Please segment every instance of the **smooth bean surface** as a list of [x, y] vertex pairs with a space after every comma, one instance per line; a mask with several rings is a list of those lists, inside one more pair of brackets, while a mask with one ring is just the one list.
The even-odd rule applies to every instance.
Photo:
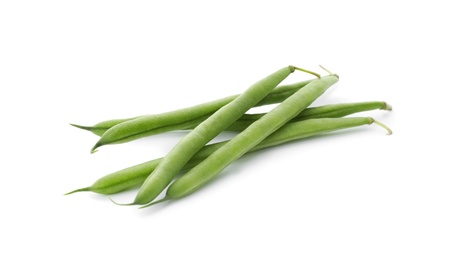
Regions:
[[[259, 106], [273, 104], [281, 102], [294, 93], [299, 89], [307, 85], [311, 80], [307, 80], [285, 85], [279, 86], [270, 93], [255, 106]], [[74, 124], [69, 124], [75, 127], [85, 130], [91, 131], [95, 135], [101, 136], [109, 129], [121, 123], [142, 117], [156, 116], [158, 115], [144, 115], [131, 118], [117, 119], [108, 120], [100, 122], [92, 126], [86, 126]], [[198, 106], [203, 105], [210, 103], [215, 103], [217, 108], [217, 104], [221, 104], [225, 105], [224, 101], [229, 102], [233, 101], [238, 95], [233, 95], [228, 97], [208, 102], [204, 104], [197, 105], [192, 107], [185, 108], [179, 110], [184, 110], [183, 113], [189, 112], [189, 111], [194, 109]], [[159, 128], [163, 126], [157, 125], [152, 125], [153, 128]], [[213, 113], [212, 109], [209, 109], [208, 114], [212, 114]], [[190, 114], [186, 116], [183, 116], [183, 118], [189, 118]], [[173, 111], [171, 112], [165, 112], [168, 113], [177, 112]], [[148, 129], [144, 129], [144, 131], [148, 131]], [[202, 112], [203, 115], [205, 112]]]
[[[317, 107], [308, 108], [306, 109], [291, 120], [291, 122], [314, 118], [337, 118], [360, 112], [372, 110], [376, 109], [387, 110], [392, 110], [391, 106], [385, 102], [379, 101], [370, 101], [366, 102], [348, 103], [326, 105]], [[242, 131], [245, 129], [251, 124], [266, 114], [264, 112], [260, 114], [246, 114], [234, 123], [227, 128], [226, 131]]]
[[175, 199], [188, 195], [200, 187], [208, 182], [222, 171], [227, 166], [254, 147], [267, 137], [294, 117], [311, 104], [316, 99], [324, 93], [327, 89], [338, 81], [338, 76], [334, 75], [331, 75], [316, 79], [284, 101], [278, 106], [256, 121], [243, 131], [232, 139], [222, 147], [213, 153], [207, 158], [173, 183], [167, 191], [166, 199], [170, 198]]
[[[294, 122], [290, 122], [286, 124], [265, 139], [248, 152], [254, 152], [258, 150], [324, 133], [350, 128], [373, 123], [372, 118], [362, 117], [351, 117], [347, 118], [329, 118], [305, 119]], [[108, 195], [117, 193], [126, 190], [134, 188], [142, 184], [145, 180], [161, 162], [162, 158], [158, 158], [130, 167], [121, 170], [107, 175], [94, 182], [91, 186], [84, 188], [75, 190], [66, 194], [83, 191], [91, 191], [96, 193]], [[190, 161], [183, 167], [183, 171], [190, 169], [202, 161], [229, 141], [225, 141], [218, 143], [207, 145], [194, 155]]]
[[[377, 109], [389, 110], [391, 109], [387, 103], [379, 101], [371, 101], [367, 102], [349, 103], [327, 105], [316, 107], [307, 108], [292, 120], [297, 120], [313, 118], [321, 118], [325, 117], [332, 118], [342, 117], [353, 113]], [[158, 126], [142, 133], [113, 143], [122, 143], [144, 137], [169, 131], [180, 130], [189, 130], [194, 128], [200, 123], [210, 116], [213, 113], [210, 113], [201, 117], [191, 120], [182, 121], [173, 125], [163, 126]], [[275, 93], [271, 93], [257, 105], [280, 103], [298, 90], [301, 85], [309, 83], [309, 81], [304, 81], [289, 85], [277, 87], [282, 89], [282, 91], [275, 91]], [[83, 126], [72, 124], [71, 125], [82, 129], [90, 131], [95, 134], [101, 136], [110, 128], [124, 122], [136, 118], [131, 118], [127, 119], [117, 119], [104, 121], [93, 126]], [[245, 114], [225, 130], [230, 131], [238, 131], [243, 130], [254, 121], [266, 114], [264, 112], [259, 114]]]
[[[101, 122], [93, 126], [84, 126], [73, 124], [71, 125], [91, 132], [101, 137], [92, 150], [104, 145], [124, 143], [144, 137], [173, 130], [181, 130], [185, 127], [189, 128], [192, 124], [195, 125], [203, 121], [220, 108], [237, 98], [240, 95], [234, 95], [228, 97], [186, 108], [168, 112], [157, 114], [140, 116], [135, 118], [119, 119], [110, 120]], [[259, 106], [278, 103], [281, 102], [301, 88], [307, 85], [311, 80], [299, 82], [292, 84], [281, 86], [275, 89], [254, 106]]]
[[[291, 73], [295, 70], [295, 67], [290, 66], [281, 69], [257, 82], [250, 87], [233, 101], [222, 107], [191, 131], [164, 157], [162, 161], [151, 175], [146, 180], [141, 187], [133, 203], [130, 204], [142, 205], [150, 202], [156, 198], [170, 183], [173, 179], [182, 169], [189, 160], [203, 147], [211, 140], [239, 118], [248, 110], [263, 99], [267, 95]], [[300, 90], [291, 96], [295, 96]], [[308, 84], [313, 84], [314, 80]]]

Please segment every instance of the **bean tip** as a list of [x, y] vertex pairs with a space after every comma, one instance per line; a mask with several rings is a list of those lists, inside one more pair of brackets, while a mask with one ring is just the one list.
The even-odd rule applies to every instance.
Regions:
[[99, 142], [98, 142], [92, 147], [91, 152], [91, 154], [93, 154], [97, 152], [98, 151], [97, 148], [98, 148], [103, 145]]
[[159, 203], [161, 203], [170, 199], [168, 196], [165, 196], [165, 197], [161, 199], [139, 207], [139, 209], [143, 209]]
[[89, 130], [92, 130], [92, 128], [87, 126], [77, 125], [78, 124], [68, 123], [72, 126], [80, 129], [91, 131]]
[[131, 203], [125, 204], [119, 203], [115, 201], [111, 198], [109, 196], [109, 200], [113, 203], [120, 206], [128, 206], [135, 205], [135, 203]]
[[89, 187], [84, 187], [86, 188], [82, 188], [74, 190], [64, 194], [64, 195], [68, 195], [78, 192], [87, 191], [91, 191], [91, 188]]

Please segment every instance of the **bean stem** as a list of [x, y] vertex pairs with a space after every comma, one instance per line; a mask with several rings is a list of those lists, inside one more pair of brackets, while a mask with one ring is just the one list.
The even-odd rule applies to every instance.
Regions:
[[314, 72], [309, 70], [303, 69], [298, 67], [294, 67], [295, 69], [300, 71], [308, 73], [313, 75], [320, 79], [321, 78], [320, 74]]
[[328, 73], [330, 74], [328, 75], [336, 75], [321, 65], [319, 65], [320, 67]]
[[378, 121], [373, 119], [373, 123], [374, 123], [382, 127], [387, 131], [387, 135], [391, 135], [392, 133], [392, 131], [389, 127], [382, 123]]

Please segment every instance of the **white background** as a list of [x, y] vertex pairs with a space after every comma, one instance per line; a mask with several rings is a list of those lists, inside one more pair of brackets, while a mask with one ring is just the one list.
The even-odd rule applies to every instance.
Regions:
[[[456, 16], [450, 1], [274, 1], [231, 1], [223, 4], [212, 1], [4, 1], [0, 1], [1, 197], [2, 212], [0, 216], [1, 259], [140, 259], [457, 259], [457, 181], [455, 164], [456, 130], [455, 126]], [[102, 120], [168, 111], [239, 93], [258, 80], [284, 66], [293, 65], [325, 73], [318, 68], [319, 63], [340, 74], [340, 82], [314, 104], [378, 100], [390, 102], [395, 110], [364, 113], [390, 126], [395, 133], [387, 137], [383, 129], [373, 125], [336, 134], [292, 143], [247, 156], [228, 167], [216, 181], [184, 199], [143, 210], [113, 205], [105, 196], [87, 193], [62, 196], [65, 192], [88, 185], [105, 174], [166, 154], [185, 133], [170, 133], [125, 144], [103, 147], [93, 156], [88, 152], [97, 139], [95, 135], [71, 127], [67, 123], [94, 124]], [[121, 202], [130, 202], [136, 195], [134, 191], [112, 197]], [[284, 82], [288, 83], [312, 78], [297, 71]], [[229, 138], [228, 133], [217, 140]]]

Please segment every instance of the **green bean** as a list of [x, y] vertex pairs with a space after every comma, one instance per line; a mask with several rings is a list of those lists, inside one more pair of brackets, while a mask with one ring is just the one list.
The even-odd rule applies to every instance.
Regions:
[[96, 135], [101, 136], [109, 129], [114, 126], [124, 122], [127, 121], [132, 120], [139, 117], [133, 117], [135, 118], [116, 119], [108, 120], [100, 122], [92, 126], [86, 126], [74, 124], [70, 123], [70, 125], [81, 129], [89, 131]]
[[[291, 84], [279, 86], [270, 93], [255, 106], [258, 106], [279, 103], [281, 102], [294, 93], [299, 89], [307, 85], [311, 80], [302, 81]], [[101, 136], [110, 128], [124, 122], [139, 118], [140, 117], [159, 116], [157, 115], [145, 115], [131, 118], [109, 120], [98, 123], [93, 126], [85, 126], [74, 124], [69, 124], [78, 128], [90, 131], [96, 135]], [[181, 109], [184, 114], [190, 110], [196, 109], [198, 106], [209, 105], [213, 104], [215, 107], [210, 107], [208, 111], [204, 112], [204, 110], [201, 115], [205, 114], [212, 114], [216, 110], [229, 102], [233, 101], [238, 95], [233, 95], [228, 97], [217, 100], [212, 101], [192, 107]], [[152, 125], [152, 128], [160, 128], [162, 125]], [[189, 118], [189, 115], [185, 116], [182, 118]], [[169, 113], [177, 112], [178, 111], [166, 112]], [[144, 131], [148, 131], [148, 129], [144, 129]]]
[[[135, 199], [130, 205], [140, 205], [148, 203], [155, 199], [170, 183], [192, 157], [196, 153], [210, 141], [240, 117], [248, 110], [261, 100], [292, 72], [296, 69], [303, 70], [295, 67], [290, 66], [281, 69], [254, 84], [234, 100], [221, 108], [191, 131], [165, 156], [160, 164], [146, 180], [141, 187]], [[291, 96], [295, 96], [299, 91]], [[312, 81], [311, 84], [316, 81]]]
[[[374, 122], [371, 118], [355, 118], [329, 118], [301, 120], [287, 123], [248, 152], [249, 153], [262, 149], [305, 138], [319, 134], [330, 132], [343, 129], [355, 127]], [[126, 190], [134, 188], [142, 184], [150, 174], [158, 165], [163, 158], [152, 160], [114, 172], [103, 177], [94, 182], [91, 186], [72, 191], [66, 194], [84, 191], [90, 191], [101, 194], [108, 195], [117, 193]], [[183, 171], [190, 169], [202, 161], [215, 151], [224, 145], [227, 141], [207, 145], [194, 155], [190, 161], [183, 167]]]
[[[179, 198], [189, 194], [197, 189], [212, 179], [231, 163], [247, 152], [310, 105], [313, 101], [323, 94], [327, 89], [338, 81], [338, 76], [334, 74], [314, 80], [305, 87], [301, 89], [284, 101], [278, 106], [256, 121], [203, 161], [181, 177], [168, 188], [165, 200], [172, 198], [173, 199]], [[156, 177], [153, 173], [148, 179]]]
[[[305, 138], [334, 131], [375, 123], [387, 130], [387, 134], [392, 134], [392, 131], [385, 125], [377, 121], [370, 117], [350, 117], [348, 118], [322, 118], [308, 119], [300, 121], [292, 122], [286, 124], [282, 127], [266, 138], [247, 153], [255, 152], [262, 149]], [[185, 174], [169, 186], [165, 198], [140, 207], [143, 208], [171, 199], [175, 200], [190, 194], [187, 190], [194, 185], [188, 182], [192, 179], [182, 179], [189, 174]], [[220, 148], [227, 144], [228, 141], [221, 144]], [[192, 163], [197, 165], [200, 160]]]
[[[101, 145], [123, 143], [141, 138], [147, 136], [169, 131], [164, 129], [181, 130], [182, 126], [187, 124], [186, 122], [190, 120], [200, 118], [201, 122], [221, 107], [234, 100], [238, 95], [231, 96], [190, 107], [186, 108], [159, 114], [138, 116], [133, 118], [117, 119], [103, 121], [92, 126], [85, 126], [74, 124], [69, 124], [81, 129], [87, 130], [99, 136], [103, 136], [101, 140], [99, 141]], [[307, 80], [287, 85], [279, 86], [270, 93], [255, 106], [259, 106], [271, 104], [280, 103], [299, 89], [307, 85], [311, 80]], [[112, 130], [103, 137], [104, 133], [116, 126], [123, 129]], [[127, 124], [121, 124], [131, 120], [136, 120]], [[119, 132], [124, 134], [118, 135]], [[142, 126], [135, 126], [139, 124]], [[150, 122], [145, 123], [144, 121]]]
[[[312, 107], [306, 109], [291, 120], [291, 122], [314, 118], [335, 118], [342, 117], [359, 112], [367, 111], [376, 109], [387, 110], [392, 110], [391, 106], [385, 102], [379, 101], [368, 101], [370, 102], [347, 103], [327, 105], [316, 107]], [[227, 128], [226, 131], [242, 131], [248, 127], [251, 124], [266, 114], [262, 113], [260, 114], [246, 114], [234, 123]]]
[[[390, 110], [386, 103], [378, 101], [370, 101], [372, 102], [349, 103], [343, 104], [327, 105], [319, 107], [315, 107], [307, 108], [295, 118], [291, 120], [299, 120], [307, 118], [321, 118], [325, 117], [332, 118], [342, 117], [353, 113], [375, 109], [379, 109]], [[200, 123], [210, 116], [212, 113], [199, 117], [194, 120], [190, 120], [166, 126], [157, 126], [140, 136], [147, 136], [175, 130], [189, 130], [194, 128]], [[286, 85], [278, 87], [283, 90], [278, 92], [275, 88], [275, 93], [271, 93], [257, 105], [271, 104], [281, 102], [298, 90], [300, 86], [309, 82], [308, 80], [290, 85]], [[82, 129], [90, 131], [95, 134], [101, 136], [110, 128], [116, 125], [136, 118], [132, 118], [128, 119], [115, 119], [101, 122], [93, 126], [84, 126], [72, 124], [71, 125]], [[244, 129], [250, 124], [264, 115], [264, 113], [259, 114], [245, 114], [225, 130], [228, 131], [239, 131]], [[140, 135], [138, 135], [130, 140], [138, 139]], [[125, 142], [125, 140], [118, 143]]]

